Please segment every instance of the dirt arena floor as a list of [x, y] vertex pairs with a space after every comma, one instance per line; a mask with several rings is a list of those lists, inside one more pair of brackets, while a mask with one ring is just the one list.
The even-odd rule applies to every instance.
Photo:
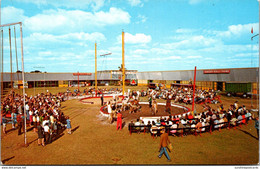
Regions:
[[[167, 116], [170, 114], [167, 112], [165, 112], [165, 106], [163, 105], [158, 105], [158, 113], [157, 113], [154, 115], [153, 115], [151, 110], [147, 104], [141, 104], [141, 111], [138, 111], [134, 113], [129, 113], [129, 110], [126, 110], [122, 112], [122, 115], [124, 119], [126, 122], [130, 122], [131, 120], [135, 120], [138, 118], [143, 117], [160, 116]], [[100, 98], [93, 98], [84, 100], [83, 101], [84, 104], [88, 104], [97, 106], [101, 105], [101, 101]], [[171, 109], [171, 114], [174, 115], [184, 113], [185, 111], [184, 109], [172, 106]], [[111, 98], [104, 98], [104, 102], [107, 103], [108, 101], [112, 101]], [[161, 100], [162, 103], [166, 103], [166, 101], [165, 100]], [[107, 108], [104, 108], [103, 111], [106, 112], [107, 112]], [[144, 100], [145, 98], [146, 97], [141, 97], [141, 100]], [[121, 100], [120, 98], [120, 100], [119, 103]]]
[[[131, 120], [136, 121], [137, 118], [143, 117], [147, 117], [162, 116], [169, 116], [169, 113], [167, 112], [165, 112], [165, 106], [161, 105], [158, 105], [158, 114], [157, 112], [154, 116], [152, 113], [150, 107], [149, 109], [149, 105], [141, 105], [141, 111], [137, 111], [136, 113], [129, 113], [129, 110], [122, 111], [122, 115], [123, 119], [127, 122], [130, 122]], [[171, 110], [171, 114], [173, 115], [183, 113], [184, 111], [183, 109], [175, 107], [172, 107]], [[103, 110], [107, 112], [107, 109], [105, 109]]]
[[[208, 133], [204, 133], [200, 136], [189, 135], [185, 137], [170, 137], [170, 140], [173, 144], [174, 149], [170, 154], [172, 161], [168, 162], [164, 155], [161, 159], [157, 158], [160, 138], [152, 138], [150, 134], [138, 134], [134, 133], [130, 135], [127, 127], [129, 118], [123, 119], [124, 126], [122, 130], [116, 130], [116, 122], [110, 124], [107, 119], [99, 113], [100, 107], [100, 103], [90, 104], [83, 104], [77, 99], [73, 99], [62, 103], [62, 111], [69, 116], [72, 122], [72, 133], [70, 136], [66, 131], [61, 131], [52, 143], [43, 147], [37, 145], [37, 133], [33, 132], [32, 128], [28, 127], [27, 138], [28, 146], [24, 147], [24, 135], [17, 136], [17, 129], [11, 129], [11, 124], [7, 124], [7, 134], [1, 133], [1, 160], [4, 165], [209, 165], [213, 164], [236, 165], [256, 165], [259, 161], [259, 143], [254, 125], [254, 121], [250, 121], [248, 125], [229, 130], [214, 131], [212, 134]], [[221, 97], [225, 108], [226, 107], [238, 100], [239, 105], [245, 104], [249, 109], [251, 105], [252, 100], [233, 97]], [[204, 108], [200, 105], [196, 105], [196, 111], [200, 111]], [[258, 103], [254, 100], [253, 105], [255, 109]], [[211, 104], [214, 109], [220, 104]], [[145, 101], [148, 98], [141, 98]], [[162, 99], [161, 102], [166, 102]], [[192, 106], [188, 105], [189, 109]]]

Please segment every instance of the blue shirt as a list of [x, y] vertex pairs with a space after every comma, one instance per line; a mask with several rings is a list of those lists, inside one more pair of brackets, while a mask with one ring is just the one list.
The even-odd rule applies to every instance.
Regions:
[[2, 117], [2, 123], [7, 123], [7, 119], [4, 117]]
[[255, 120], [255, 128], [259, 130], [259, 120]]
[[71, 124], [69, 119], [66, 120], [67, 124], [67, 127], [68, 129], [71, 128]]
[[216, 124], [219, 124], [219, 120], [215, 120], [214, 122], [215, 124], [214, 128], [219, 128], [219, 125]]

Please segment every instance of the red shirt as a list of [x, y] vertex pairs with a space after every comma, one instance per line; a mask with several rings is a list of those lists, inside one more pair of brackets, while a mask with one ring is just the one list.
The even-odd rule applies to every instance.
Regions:
[[190, 114], [189, 116], [188, 114], [188, 119], [193, 119], [194, 117]]
[[119, 113], [117, 115], [117, 120], [122, 120], [122, 115], [123, 114]]

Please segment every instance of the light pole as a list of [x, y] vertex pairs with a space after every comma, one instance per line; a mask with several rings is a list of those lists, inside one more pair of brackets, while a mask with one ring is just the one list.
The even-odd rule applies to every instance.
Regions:
[[[251, 56], [251, 68], [253, 65], [253, 57], [252, 59], [253, 55], [252, 52], [253, 54], [253, 39], [258, 36], [260, 39], [259, 34], [255, 34], [257, 35], [253, 35], [251, 38], [251, 53], [252, 51]], [[256, 78], [256, 86], [258, 82], [258, 91], [257, 89], [258, 93], [256, 93], [257, 99], [256, 97], [257, 101], [257, 106], [260, 106], [259, 105], [258, 100], [259, 102], [259, 86], [260, 88], [259, 84], [260, 85], [258, 81], [259, 76], [258, 78], [259, 75], [260, 77], [259, 72], [259, 68], [256, 69], [256, 70], [258, 74], [258, 76]], [[251, 110], [253, 106], [253, 86], [252, 84], [251, 91]], [[259, 109], [259, 107], [258, 107], [258, 111]]]
[[124, 31], [122, 31], [122, 81], [123, 83], [122, 94], [124, 98], [125, 86], [125, 64], [124, 57], [125, 53], [124, 46]]

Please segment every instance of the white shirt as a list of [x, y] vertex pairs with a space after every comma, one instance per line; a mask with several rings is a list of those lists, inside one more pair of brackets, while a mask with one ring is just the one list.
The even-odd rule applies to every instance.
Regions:
[[109, 115], [112, 111], [112, 110], [110, 103], [107, 107], [108, 109], [108, 110]]
[[44, 132], [49, 132], [49, 127], [50, 126], [46, 125], [44, 127]]
[[142, 124], [139, 122], [135, 122], [135, 126], [138, 126]]
[[42, 123], [42, 124], [44, 127], [46, 123], [49, 123], [49, 120], [44, 120]]
[[50, 116], [50, 122], [53, 123], [54, 123], [54, 117], [52, 116]]
[[29, 110], [29, 105], [27, 103], [25, 106], [26, 110], [30, 111]]
[[29, 114], [30, 116], [34, 114], [33, 113], [32, 111], [29, 111]]

